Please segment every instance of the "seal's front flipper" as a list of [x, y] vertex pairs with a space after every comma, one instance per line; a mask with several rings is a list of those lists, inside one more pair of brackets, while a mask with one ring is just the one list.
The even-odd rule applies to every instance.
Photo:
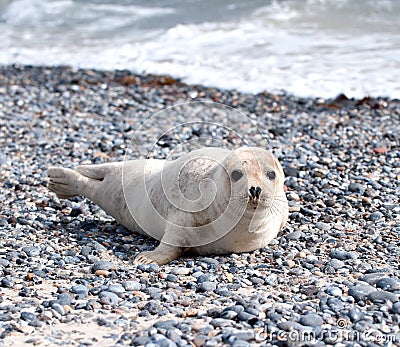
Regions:
[[163, 265], [168, 263], [176, 259], [183, 254], [184, 250], [183, 248], [166, 244], [161, 242], [159, 246], [152, 251], [148, 251], [142, 252], [135, 258], [134, 263], [137, 264], [146, 264], [155, 263], [159, 265]]
[[49, 179], [48, 187], [52, 192], [56, 193], [57, 197], [61, 199], [68, 199], [81, 194], [82, 176], [77, 172], [73, 170], [64, 168], [56, 168], [52, 167], [54, 168], [49, 168], [47, 172]]
[[111, 164], [99, 164], [95, 165], [79, 165], [74, 169], [82, 175], [89, 178], [101, 181], [105, 178], [105, 177], [108, 171], [109, 173], [109, 168]]

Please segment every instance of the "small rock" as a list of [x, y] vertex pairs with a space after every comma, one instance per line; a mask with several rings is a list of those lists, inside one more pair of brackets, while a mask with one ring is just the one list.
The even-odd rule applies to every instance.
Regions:
[[210, 321], [210, 324], [215, 327], [224, 327], [232, 325], [232, 321], [227, 319], [219, 318], [215, 318]]
[[97, 270], [94, 272], [95, 276], [101, 277], [105, 277], [109, 275], [109, 271], [105, 270]]
[[59, 314], [59, 315], [64, 316], [66, 314], [65, 310], [63, 306], [56, 302], [54, 302], [51, 306], [51, 308]]
[[329, 254], [330, 257], [344, 261], [345, 260], [358, 258], [356, 257], [358, 256], [354, 253], [350, 252], [344, 250], [332, 249]]
[[108, 291], [111, 292], [112, 292], [118, 295], [122, 295], [125, 291], [124, 287], [120, 285], [114, 284], [110, 285], [109, 284]]
[[141, 264], [137, 266], [137, 269], [144, 272], [153, 272], [158, 273], [160, 272], [160, 268], [159, 265], [155, 264]]
[[22, 248], [22, 250], [30, 257], [35, 257], [40, 255], [40, 249], [39, 247], [31, 246], [27, 246]]
[[371, 217], [369, 217], [371, 221], [377, 221], [381, 219], [382, 217], [383, 219], [383, 214], [381, 212], [377, 211], [375, 212], [374, 212], [369, 216]]
[[388, 278], [383, 278], [379, 279], [376, 283], [376, 287], [384, 290], [392, 292], [393, 291], [400, 290], [400, 282], [399, 280], [395, 278], [391, 278], [387, 277]]
[[244, 311], [238, 314], [238, 318], [239, 320], [247, 322], [251, 324], [257, 320], [258, 320], [258, 317], [254, 315]]
[[169, 329], [177, 326], [178, 325], [178, 321], [174, 320], [175, 319], [171, 319], [169, 320], [159, 321], [154, 324], [154, 328], [155, 327], [158, 329], [164, 329], [168, 330]]
[[126, 291], [140, 291], [141, 289], [141, 284], [139, 282], [135, 281], [123, 281], [122, 284]]
[[301, 324], [305, 326], [309, 326], [313, 327], [322, 325], [323, 324], [323, 320], [321, 316], [318, 315], [313, 313], [311, 313], [301, 316], [299, 321], [300, 323]]
[[118, 304], [118, 296], [114, 293], [108, 291], [104, 291], [99, 294], [99, 302], [106, 305], [115, 306]]
[[319, 229], [324, 231], [328, 231], [331, 230], [331, 226], [328, 223], [318, 222], [315, 225], [315, 227]]
[[36, 319], [36, 315], [35, 314], [30, 312], [24, 312], [26, 311], [22, 312], [21, 313], [21, 319], [22, 319], [29, 322], [34, 320]]
[[291, 240], [296, 240], [300, 239], [303, 235], [303, 234], [300, 230], [296, 230], [296, 231], [290, 233], [286, 235], [286, 239]]
[[363, 301], [367, 299], [368, 295], [376, 290], [375, 288], [369, 285], [363, 285], [359, 284], [359, 285], [352, 286], [350, 289], [349, 287], [348, 294], [351, 296], [357, 301]]
[[71, 217], [75, 217], [79, 216], [83, 212], [81, 208], [72, 208], [70, 214]]
[[344, 262], [338, 259], [332, 259], [328, 264], [328, 266], [330, 266], [334, 268], [336, 270], [343, 268], [345, 266]]
[[394, 313], [400, 314], [400, 302], [397, 302], [393, 304], [392, 309]]
[[184, 267], [177, 267], [172, 270], [172, 274], [177, 275], [186, 275], [190, 274], [191, 270], [190, 268]]
[[99, 270], [106, 270], [106, 271], [110, 270], [115, 269], [115, 268], [114, 264], [108, 261], [103, 261], [102, 260], [95, 262], [91, 267], [91, 272], [94, 273]]
[[88, 294], [89, 290], [86, 286], [81, 284], [77, 284], [71, 288], [71, 292], [75, 294], [82, 295], [84, 297], [86, 297]]
[[28, 273], [25, 278], [27, 282], [28, 281], [33, 281], [34, 277], [35, 279], [35, 274], [33, 273]]
[[198, 289], [200, 292], [204, 292], [213, 291], [216, 289], [216, 284], [215, 282], [211, 282], [207, 281], [199, 284]]
[[386, 291], [374, 291], [370, 293], [369, 292], [368, 299], [371, 300], [373, 302], [382, 302], [391, 301], [392, 303], [397, 302], [399, 301], [399, 297], [393, 293]]
[[1, 280], [1, 286], [7, 288], [11, 288], [13, 287], [15, 283], [13, 279], [8, 277], [6, 277]]
[[359, 280], [365, 282], [366, 282], [371, 285], [375, 285], [380, 279], [387, 278], [387, 274], [380, 272], [376, 272], [374, 273], [366, 274], [360, 277]]
[[373, 152], [379, 154], [384, 154], [384, 153], [388, 152], [388, 148], [384, 147], [375, 147], [374, 149], [373, 147]]
[[364, 315], [364, 314], [358, 307], [354, 306], [353, 306], [351, 310], [348, 312], [348, 316], [353, 323], [362, 319], [363, 319]]
[[364, 185], [360, 184], [361, 183], [356, 183], [352, 182], [348, 187], [348, 190], [352, 192], [360, 193], [361, 194], [363, 193], [365, 189]]
[[226, 311], [225, 311], [220, 314], [220, 318], [233, 320], [234, 319], [238, 316], [238, 313], [234, 311], [230, 310]]
[[72, 298], [70, 294], [68, 293], [62, 293], [57, 296], [57, 300], [55, 301], [61, 305], [70, 305], [72, 301]]
[[331, 286], [327, 288], [326, 287], [325, 292], [328, 294], [332, 296], [338, 297], [342, 295], [342, 290], [339, 288], [335, 286]]
[[144, 309], [148, 311], [149, 313], [154, 315], [159, 313], [161, 311], [162, 307], [162, 306], [159, 301], [154, 300], [150, 300], [149, 303], [148, 301], [144, 307]]

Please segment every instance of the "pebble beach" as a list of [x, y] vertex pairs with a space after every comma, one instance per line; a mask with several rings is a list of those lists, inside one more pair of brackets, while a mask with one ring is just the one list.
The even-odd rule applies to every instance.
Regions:
[[[344, 94], [332, 99], [306, 98], [268, 93], [252, 94], [185, 84], [168, 76], [136, 75], [126, 71], [79, 70], [66, 67], [38, 67], [14, 65], [0, 67], [0, 197], [0, 346], [244, 346], [400, 346], [400, 243], [399, 168], [400, 100], [382, 98], [348, 99]], [[140, 251], [153, 249], [158, 241], [128, 231], [98, 207], [82, 197], [61, 201], [47, 189], [46, 169], [51, 166], [73, 167], [77, 165], [122, 160], [128, 151], [135, 158], [176, 156], [198, 144], [235, 147], [248, 142], [265, 147], [265, 141], [282, 163], [286, 176], [286, 192], [290, 208], [289, 222], [268, 247], [249, 253], [210, 257], [185, 257], [165, 265], [133, 265], [132, 260]], [[159, 130], [185, 123], [173, 133], [160, 136]], [[220, 105], [198, 108], [198, 101]], [[157, 121], [147, 122], [155, 114], [159, 114]], [[227, 112], [221, 105], [240, 112]], [[147, 125], [138, 133], [141, 123]]]

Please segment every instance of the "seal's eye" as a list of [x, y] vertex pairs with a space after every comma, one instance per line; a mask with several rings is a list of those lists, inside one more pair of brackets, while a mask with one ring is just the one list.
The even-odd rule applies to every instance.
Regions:
[[276, 171], [270, 170], [266, 172], [267, 177], [271, 180], [274, 180], [276, 177], [276, 173], [274, 172]]
[[234, 182], [238, 181], [243, 175], [242, 171], [238, 170], [233, 170], [231, 174], [231, 177]]

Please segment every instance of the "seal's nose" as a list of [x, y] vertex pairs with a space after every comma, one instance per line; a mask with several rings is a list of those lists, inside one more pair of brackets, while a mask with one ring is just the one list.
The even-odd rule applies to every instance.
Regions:
[[249, 190], [250, 194], [253, 199], [258, 198], [259, 198], [262, 190], [260, 187], [256, 187], [252, 186]]

